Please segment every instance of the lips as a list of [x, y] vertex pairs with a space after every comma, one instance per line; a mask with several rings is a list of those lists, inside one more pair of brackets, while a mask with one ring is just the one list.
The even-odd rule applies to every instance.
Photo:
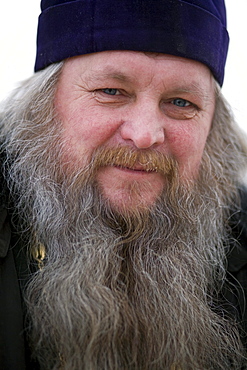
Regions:
[[157, 172], [157, 169], [153, 168], [145, 168], [145, 166], [140, 166], [142, 165], [127, 167], [129, 166], [123, 166], [115, 165], [117, 166], [113, 166], [122, 170], [124, 170], [136, 172], [143, 172], [147, 173], [152, 172]]

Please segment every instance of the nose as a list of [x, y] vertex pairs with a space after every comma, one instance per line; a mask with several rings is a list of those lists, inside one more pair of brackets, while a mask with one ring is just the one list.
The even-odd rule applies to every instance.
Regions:
[[120, 130], [121, 135], [122, 139], [126, 141], [130, 141], [139, 149], [145, 149], [160, 145], [164, 142], [165, 136], [162, 117], [158, 107], [152, 106], [148, 106], [147, 104], [143, 104], [130, 110], [127, 119], [123, 121]]

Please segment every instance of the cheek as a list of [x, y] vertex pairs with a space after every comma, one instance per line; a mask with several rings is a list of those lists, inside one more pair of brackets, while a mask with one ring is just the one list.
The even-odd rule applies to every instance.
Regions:
[[113, 117], [109, 119], [108, 115], [104, 115], [99, 113], [92, 109], [88, 109], [84, 110], [77, 110], [68, 115], [71, 118], [63, 120], [63, 135], [68, 145], [72, 151], [82, 155], [84, 153], [91, 154], [93, 150], [94, 150], [108, 141], [113, 137], [117, 130], [120, 124], [118, 120]]
[[180, 170], [181, 176], [189, 177], [195, 177], [198, 171], [203, 153], [209, 130], [208, 127], [198, 129], [198, 127], [183, 128], [172, 133], [169, 140], [170, 146], [170, 151], [172, 156], [178, 161]]

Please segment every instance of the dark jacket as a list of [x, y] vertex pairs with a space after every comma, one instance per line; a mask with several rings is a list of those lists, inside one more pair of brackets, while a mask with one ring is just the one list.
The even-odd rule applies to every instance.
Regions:
[[[31, 362], [28, 348], [25, 337], [23, 317], [24, 319], [24, 308], [21, 293], [29, 274], [26, 255], [25, 244], [11, 228], [9, 217], [3, 201], [0, 203], [0, 370], [20, 370], [29, 369], [33, 370], [39, 368], [35, 364]], [[232, 249], [228, 257], [228, 282], [224, 287], [222, 293], [222, 297], [228, 310], [239, 322], [243, 330], [243, 341], [247, 347], [247, 312], [245, 300], [247, 296], [247, 194], [242, 194], [243, 202], [242, 212], [235, 215], [232, 219]]]
[[2, 207], [0, 209], [0, 369], [9, 370], [20, 370], [25, 369], [25, 349], [23, 327], [23, 309], [16, 263], [15, 257], [13, 252], [13, 248], [10, 248], [11, 232], [6, 209]]
[[26, 253], [26, 249], [24, 244], [11, 227], [9, 217], [5, 207], [1, 204], [0, 209], [0, 370], [34, 370], [38, 368], [30, 359], [29, 348], [27, 344], [24, 329], [24, 306], [22, 296], [23, 289], [30, 273], [27, 263]]

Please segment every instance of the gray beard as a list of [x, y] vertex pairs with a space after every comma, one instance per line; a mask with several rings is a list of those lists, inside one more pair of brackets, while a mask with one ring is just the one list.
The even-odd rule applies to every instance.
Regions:
[[54, 117], [53, 102], [56, 79], [51, 76], [49, 80], [38, 74], [32, 79], [37, 79], [35, 87], [23, 89], [24, 98], [10, 99], [10, 107], [2, 121], [1, 132], [5, 139], [2, 149], [6, 155], [5, 172], [17, 215], [26, 230], [31, 233], [30, 252], [37, 257], [40, 249], [38, 243], [44, 244], [46, 251], [46, 259], [42, 270], [32, 276], [25, 293], [30, 326], [29, 337], [33, 355], [44, 369], [93, 370], [140, 369], [144, 370], [175, 369], [191, 370], [218, 369], [240, 369], [241, 357], [241, 347], [237, 329], [224, 312], [220, 301], [215, 300], [225, 278], [225, 261], [228, 244], [227, 223], [237, 196], [236, 186], [246, 163], [246, 148], [232, 123], [232, 119], [221, 96], [217, 98], [216, 114], [207, 143], [198, 180], [192, 184], [175, 184], [171, 181], [152, 209], [124, 215], [115, 212], [101, 195], [93, 176], [79, 171], [68, 177], [65, 169], [57, 159], [61, 157], [60, 124]]
[[225, 318], [219, 303], [217, 308], [214, 299], [225, 279], [225, 260], [227, 239], [225, 223], [229, 215], [229, 207], [224, 206], [223, 200], [225, 192], [217, 186], [216, 181], [203, 178], [204, 168], [197, 183], [176, 185], [170, 183], [152, 209], [124, 215], [115, 212], [103, 198], [93, 178], [83, 172], [73, 176], [51, 192], [47, 192], [47, 185], [41, 186], [42, 181], [38, 181], [34, 199], [43, 207], [36, 216], [36, 234], [47, 250], [45, 266], [30, 281], [26, 294], [29, 318], [31, 323], [30, 340], [34, 354], [43, 369], [169, 369], [176, 365], [178, 369], [217, 369], [240, 368], [240, 347], [238, 334], [231, 322]]

